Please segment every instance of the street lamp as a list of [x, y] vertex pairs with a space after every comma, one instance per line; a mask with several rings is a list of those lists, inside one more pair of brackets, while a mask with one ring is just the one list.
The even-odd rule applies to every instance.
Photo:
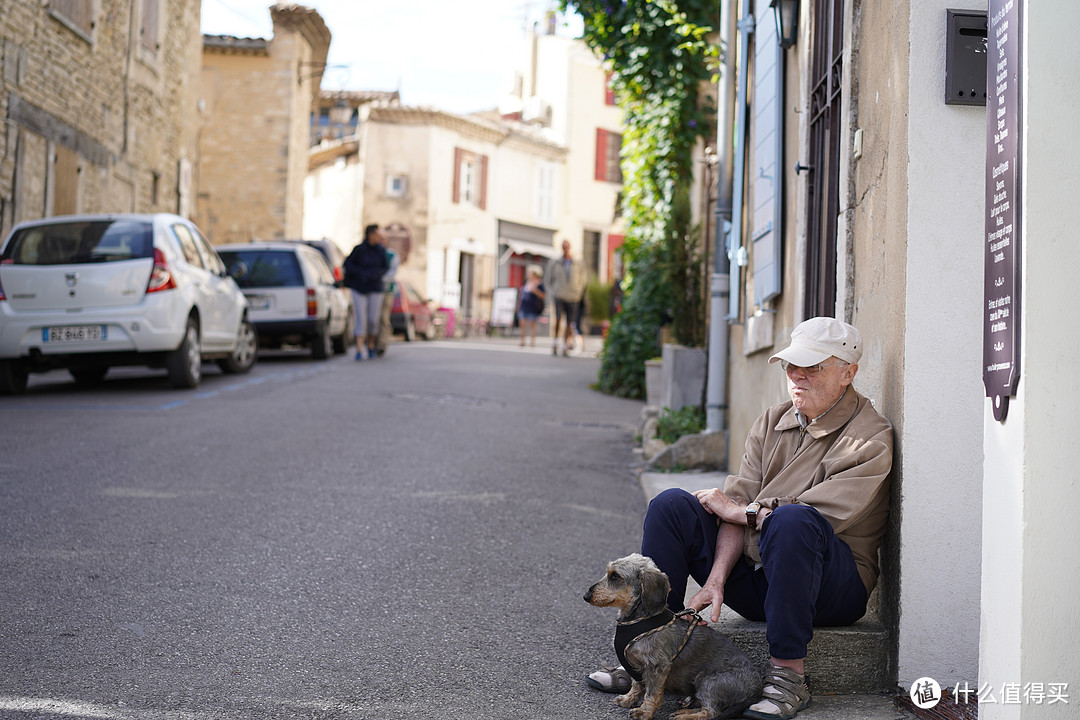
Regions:
[[348, 125], [352, 115], [353, 109], [346, 101], [343, 97], [338, 99], [337, 103], [330, 108], [329, 113], [329, 119], [333, 125]]
[[799, 0], [771, 0], [770, 6], [774, 9], [777, 29], [777, 36], [780, 47], [784, 49], [789, 49], [795, 44], [797, 37], [799, 6]]

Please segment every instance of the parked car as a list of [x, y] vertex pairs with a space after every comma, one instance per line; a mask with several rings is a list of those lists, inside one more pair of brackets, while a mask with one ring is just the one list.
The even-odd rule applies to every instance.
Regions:
[[391, 313], [391, 326], [394, 334], [403, 335], [406, 341], [413, 341], [418, 334], [427, 340], [435, 339], [437, 332], [437, 327], [434, 313], [431, 307], [431, 303], [422, 296], [406, 281], [398, 280], [396, 285]]
[[315, 359], [327, 359], [333, 352], [344, 353], [353, 345], [354, 314], [350, 292], [333, 275], [331, 268], [321, 253], [305, 244], [291, 241], [257, 242], [219, 246], [217, 250], [247, 298], [248, 310], [257, 330], [261, 345], [265, 347], [280, 347], [284, 344], [308, 345]]
[[62, 215], [15, 225], [0, 249], [0, 393], [22, 393], [30, 373], [66, 368], [79, 383], [100, 383], [111, 366], [138, 365], [167, 369], [173, 387], [192, 388], [200, 384], [203, 360], [215, 359], [225, 372], [248, 372], [257, 360], [257, 333], [248, 318], [246, 300], [212, 246], [189, 220], [170, 214]]
[[314, 248], [321, 252], [333, 271], [334, 280], [339, 282], [344, 280], [344, 272], [343, 265], [346, 258], [346, 255], [340, 247], [329, 239], [324, 238], [317, 240], [300, 240], [298, 241]]

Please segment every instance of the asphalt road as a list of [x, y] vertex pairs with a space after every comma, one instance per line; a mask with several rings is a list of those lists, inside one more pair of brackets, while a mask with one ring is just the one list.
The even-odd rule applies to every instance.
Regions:
[[0, 719], [105, 718], [109, 720], [493, 718], [625, 719], [626, 712], [583, 684], [583, 675], [611, 657], [614, 611], [592, 608], [581, 597], [609, 560], [637, 549], [645, 503], [633, 471], [632, 441], [642, 403], [606, 397], [590, 389], [600, 367], [594, 358], [559, 358], [514, 346], [436, 342], [395, 344], [381, 361], [357, 363], [347, 356], [320, 363], [295, 352], [262, 357], [251, 375], [224, 376], [209, 368], [197, 391], [172, 390], [161, 372], [133, 368], [114, 371], [98, 389], [79, 388], [62, 372], [33, 377], [26, 396], [0, 398]]

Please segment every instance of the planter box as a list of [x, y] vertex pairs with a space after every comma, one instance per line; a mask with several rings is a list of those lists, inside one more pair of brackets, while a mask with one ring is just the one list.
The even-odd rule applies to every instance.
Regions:
[[687, 405], [701, 406], [706, 382], [707, 358], [705, 350], [673, 344], [664, 344], [662, 351], [662, 382], [659, 403], [662, 407], [675, 411]]
[[662, 362], [659, 360], [647, 360], [645, 366], [646, 405], [653, 406], [660, 406], [662, 393]]

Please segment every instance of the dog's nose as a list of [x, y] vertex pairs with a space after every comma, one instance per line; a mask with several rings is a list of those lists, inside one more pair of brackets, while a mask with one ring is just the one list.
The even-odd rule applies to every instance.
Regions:
[[592, 595], [592, 591], [591, 589], [585, 593], [583, 597], [583, 600], [588, 603], [591, 603]]

